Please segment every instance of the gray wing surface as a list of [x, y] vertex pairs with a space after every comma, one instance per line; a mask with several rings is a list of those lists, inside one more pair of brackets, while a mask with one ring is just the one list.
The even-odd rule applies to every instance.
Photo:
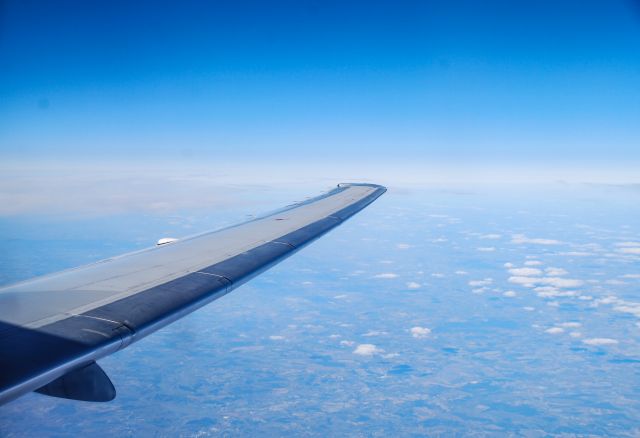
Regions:
[[337, 188], [323, 195], [285, 208], [269, 215], [242, 224], [53, 274], [5, 287], [0, 289], [0, 405], [31, 391], [54, 396], [82, 400], [103, 401], [113, 399], [115, 391], [108, 378], [94, 361], [119, 350], [229, 292], [295, 252], [352, 216], [387, 191], [384, 187], [371, 184], [340, 184]]

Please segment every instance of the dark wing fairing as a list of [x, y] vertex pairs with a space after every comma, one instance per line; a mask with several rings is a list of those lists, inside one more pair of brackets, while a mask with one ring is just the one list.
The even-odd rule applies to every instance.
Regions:
[[84, 401], [104, 402], [113, 400], [116, 395], [116, 391], [111, 381], [104, 371], [94, 361], [88, 365], [71, 371], [35, 391], [41, 394], [61, 398]]
[[229, 228], [114, 258], [83, 267], [39, 278], [0, 289], [0, 405], [31, 391], [57, 397], [89, 401], [107, 401], [115, 398], [115, 390], [108, 377], [94, 361], [115, 352], [231, 291], [337, 226], [375, 200], [387, 190], [383, 187], [371, 184], [340, 184], [337, 188], [325, 194], [291, 206], [269, 215]]

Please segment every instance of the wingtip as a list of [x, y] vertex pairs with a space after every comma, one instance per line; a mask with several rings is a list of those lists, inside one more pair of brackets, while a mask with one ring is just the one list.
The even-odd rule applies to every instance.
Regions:
[[340, 188], [354, 186], [360, 186], [369, 187], [382, 190], [382, 191], [386, 191], [388, 189], [384, 186], [372, 183], [359, 183], [350, 182], [346, 183], [340, 183], [336, 186]]

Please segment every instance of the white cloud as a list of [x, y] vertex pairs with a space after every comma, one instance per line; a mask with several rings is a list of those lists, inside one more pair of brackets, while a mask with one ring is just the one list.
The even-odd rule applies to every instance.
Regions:
[[425, 327], [421, 327], [417, 326], [412, 328], [411, 327], [410, 331], [413, 337], [416, 338], [424, 338], [428, 336], [431, 332], [431, 330]]
[[626, 248], [621, 248], [617, 250], [617, 252], [625, 254], [640, 254], [640, 247], [624, 247]]
[[567, 328], [577, 328], [581, 327], [582, 324], [578, 322], [564, 322], [566, 323], [562, 323], [558, 324], [559, 326]]
[[373, 278], [384, 279], [393, 279], [398, 277], [398, 275], [394, 273], [382, 273], [374, 276]]
[[577, 287], [582, 286], [584, 282], [580, 280], [574, 279], [569, 279], [557, 277], [543, 277], [541, 278], [535, 277], [517, 276], [509, 277], [508, 281], [515, 284], [519, 284], [523, 285], [527, 287], [532, 287], [536, 285], [546, 285], [551, 286], [557, 288], [566, 288]]
[[563, 256], [570, 256], [585, 257], [594, 255], [593, 253], [582, 251], [569, 251], [567, 252], [560, 252], [559, 254]]
[[468, 285], [472, 287], [477, 287], [486, 286], [492, 284], [493, 280], [492, 278], [486, 278], [482, 280], [472, 280], [468, 282]]
[[400, 250], [408, 249], [412, 246], [411, 245], [404, 243], [400, 243], [396, 245], [397, 250], [398, 249], [402, 249]]
[[510, 262], [508, 262], [503, 265], [506, 268], [513, 268], [514, 266], [514, 264]]
[[534, 311], [535, 309], [534, 307], [530, 306], [527, 306], [523, 307], [524, 310], [529, 311]]
[[582, 286], [584, 282], [580, 280], [574, 279], [570, 279], [555, 277], [546, 277], [541, 279], [541, 283], [545, 284], [560, 288], [578, 287]]
[[557, 291], [558, 290], [556, 287], [548, 286], [538, 286], [540, 287], [535, 287], [534, 290], [535, 291], [539, 293], [548, 293], [546, 292], [552, 293]]
[[537, 276], [542, 274], [542, 270], [535, 268], [513, 268], [508, 270], [509, 273], [515, 276]]
[[418, 289], [422, 286], [418, 283], [416, 282], [411, 281], [413, 282], [407, 282], [406, 285], [407, 289]]
[[609, 345], [618, 344], [618, 341], [614, 339], [608, 338], [590, 338], [588, 339], [584, 339], [582, 342], [588, 345], [600, 346], [601, 345]]
[[459, 275], [468, 275], [468, 271], [458, 270], [454, 272], [456, 273], [454, 274]]
[[552, 276], [560, 276], [568, 274], [569, 273], [565, 270], [561, 268], [553, 267], [549, 267], [545, 269], [546, 274]]
[[353, 352], [355, 354], [365, 356], [371, 356], [375, 354], [385, 351], [378, 348], [373, 344], [359, 344]]
[[538, 238], [529, 238], [523, 234], [513, 234], [511, 242], [517, 244], [529, 244], [550, 245], [554, 245], [562, 243], [557, 240], [552, 239]]
[[622, 305], [618, 305], [613, 308], [613, 310], [624, 313], [628, 313], [640, 318], [640, 303], [627, 302], [623, 301], [622, 300]]
[[270, 338], [268, 339], [273, 340], [284, 340], [285, 338], [284, 336], [278, 335], [273, 335], [268, 337]]
[[616, 279], [611, 279], [607, 280], [603, 283], [610, 285], [621, 285], [628, 284], [624, 282], [624, 281]]
[[609, 295], [605, 297], [597, 299], [592, 306], [596, 307], [601, 304], [616, 304], [621, 302], [621, 300], [617, 297], [613, 295]]
[[559, 334], [564, 332], [564, 329], [560, 327], [551, 327], [553, 328], [546, 329], [545, 332], [551, 334]]
[[501, 238], [503, 236], [499, 234], [486, 234], [480, 236], [480, 239], [491, 240], [497, 240]]
[[513, 297], [517, 296], [516, 292], [510, 290], [505, 292], [502, 294], [506, 297]]
[[356, 343], [353, 341], [344, 340], [340, 342], [340, 346], [341, 345], [349, 347], [353, 346]]
[[440, 273], [432, 273], [431, 276], [437, 278], [444, 278], [445, 276], [444, 274]]
[[378, 336], [385, 335], [389, 334], [387, 332], [383, 331], [370, 330], [370, 331], [362, 335], [362, 336], [367, 337]]
[[618, 247], [640, 247], [640, 242], [634, 242], [628, 241], [626, 242], [621, 242], [614, 244]]
[[478, 246], [477, 251], [482, 252], [493, 252], [497, 249], [494, 247], [479, 247]]
[[558, 297], [567, 297], [574, 296], [578, 293], [574, 291], [562, 291], [556, 288], [552, 287], [538, 287], [534, 289], [539, 297], [543, 298]]
[[507, 279], [511, 283], [522, 285], [526, 287], [534, 287], [536, 283], [536, 282], [540, 280], [539, 278], [526, 277], [520, 276], [512, 276]]
[[535, 260], [529, 260], [531, 261], [527, 261], [523, 264], [526, 266], [539, 266], [543, 264], [541, 261]]
[[622, 278], [633, 279], [640, 279], [640, 274], [626, 274], [621, 276]]
[[568, 334], [573, 338], [578, 338], [582, 336], [582, 333], [580, 332], [574, 331]]

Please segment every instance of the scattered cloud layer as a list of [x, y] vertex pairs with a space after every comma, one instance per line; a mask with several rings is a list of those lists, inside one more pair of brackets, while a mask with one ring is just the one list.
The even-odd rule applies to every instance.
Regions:
[[219, 173], [194, 169], [183, 169], [179, 172], [163, 166], [100, 166], [94, 163], [86, 166], [49, 166], [46, 170], [34, 168], [4, 168], [0, 174], [0, 216], [27, 214], [68, 215], [105, 215], [135, 212], [166, 213], [187, 209], [218, 206], [226, 208], [239, 204], [256, 204], [255, 194], [271, 189], [265, 186], [249, 182], [244, 185], [237, 184], [239, 179], [231, 177], [227, 172]]

